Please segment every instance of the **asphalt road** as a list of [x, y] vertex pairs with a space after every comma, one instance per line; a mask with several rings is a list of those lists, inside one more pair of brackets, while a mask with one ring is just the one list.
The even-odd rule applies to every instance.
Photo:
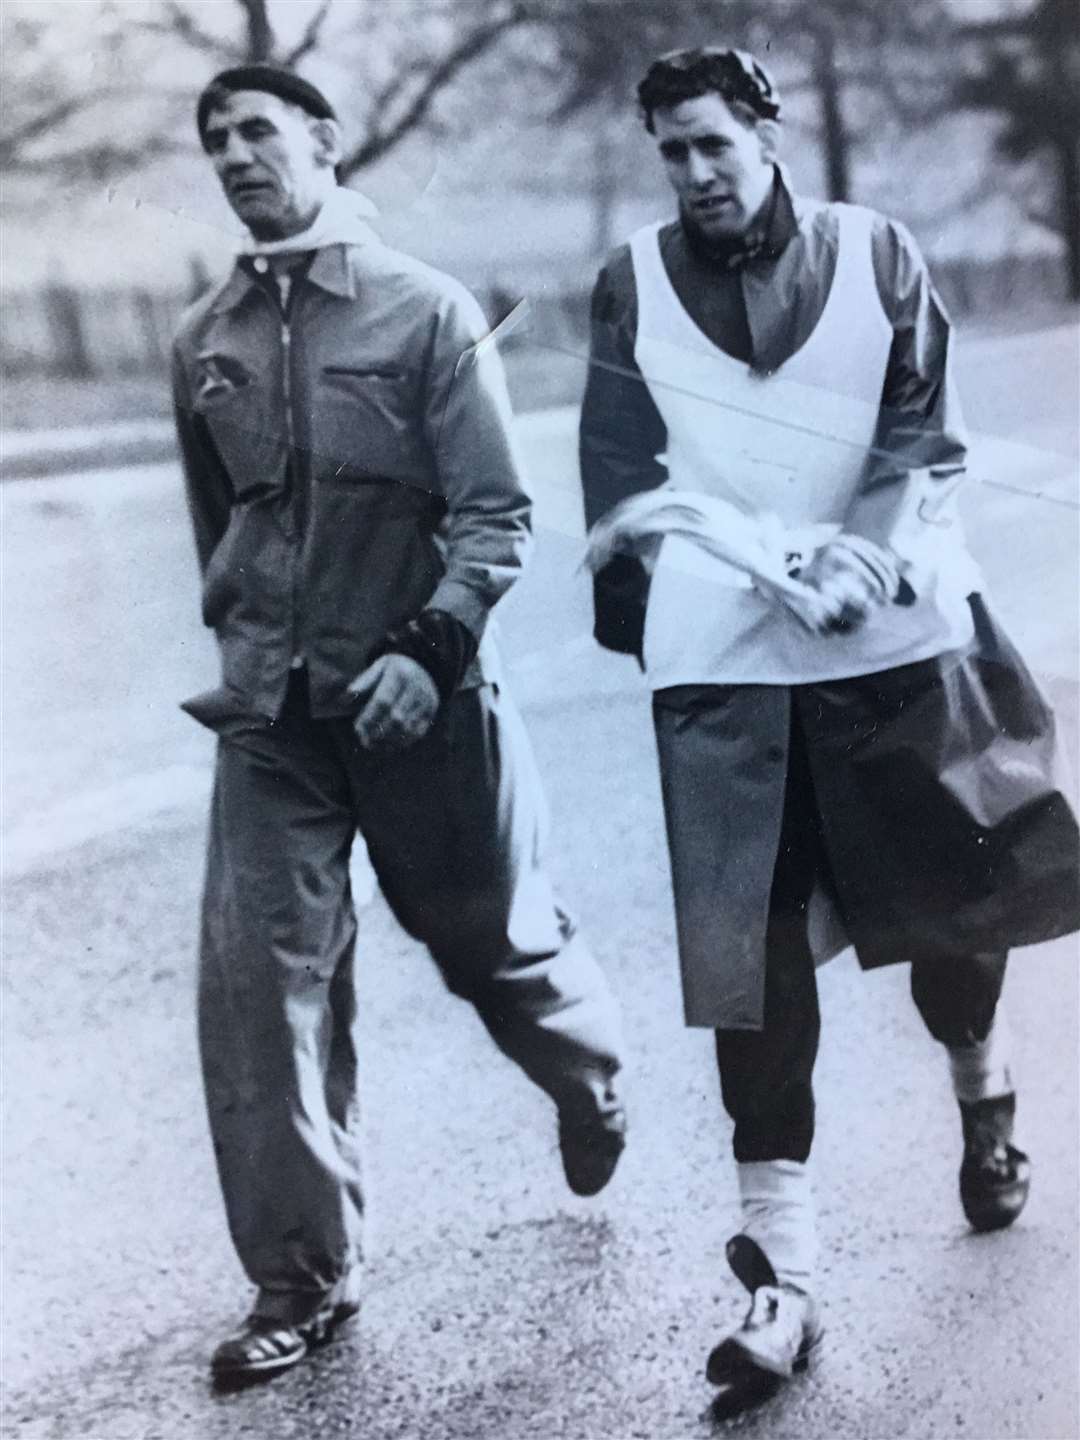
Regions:
[[[214, 677], [213, 651], [197, 627], [193, 565], [176, 473], [169, 465], [3, 486], [5, 886], [3, 1368], [7, 1435], [37, 1440], [274, 1440], [325, 1433], [377, 1440], [696, 1440], [719, 1431], [810, 1440], [1075, 1440], [1080, 1434], [1078, 1383], [1077, 947], [1069, 940], [1017, 956], [1007, 987], [1021, 1078], [1021, 1137], [1037, 1166], [1032, 1201], [1017, 1228], [990, 1238], [967, 1234], [954, 1191], [959, 1129], [941, 1060], [918, 1024], [900, 970], [861, 976], [849, 955], [821, 972], [824, 1022], [816, 1161], [825, 1246], [828, 1347], [823, 1368], [754, 1415], [716, 1427], [709, 1414], [703, 1356], [743, 1306], [722, 1254], [738, 1214], [708, 1036], [681, 1028], [670, 901], [647, 702], [632, 665], [597, 652], [588, 639], [568, 416], [525, 423], [539, 497], [537, 562], [505, 607], [501, 628], [554, 810], [553, 867], [624, 1002], [634, 1068], [632, 1145], [612, 1187], [596, 1202], [575, 1201], [562, 1186], [550, 1106], [494, 1053], [467, 1008], [445, 996], [424, 954], [397, 932], [377, 897], [361, 920], [370, 1278], [360, 1324], [350, 1337], [265, 1389], [220, 1399], [208, 1391], [204, 1360], [220, 1333], [243, 1313], [247, 1292], [226, 1237], [202, 1112], [192, 1026], [193, 945], [211, 743], [175, 706]], [[985, 442], [969, 499], [970, 527], [1002, 615], [1054, 696], [1075, 750], [1077, 703], [1077, 544], [1076, 505], [1075, 330], [973, 343], [965, 370], [969, 411]]]

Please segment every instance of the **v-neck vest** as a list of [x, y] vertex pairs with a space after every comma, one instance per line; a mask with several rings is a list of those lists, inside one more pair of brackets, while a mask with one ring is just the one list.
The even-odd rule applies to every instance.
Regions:
[[[838, 249], [832, 284], [819, 320], [801, 347], [774, 372], [760, 372], [727, 354], [698, 327], [678, 298], [662, 261], [658, 224], [639, 230], [630, 240], [638, 304], [635, 357], [667, 429], [666, 463], [670, 488], [716, 496], [784, 531], [788, 552], [806, 554], [841, 527], [865, 474], [876, 429], [893, 332], [878, 295], [872, 255], [872, 211], [838, 204]], [[915, 604], [884, 606], [854, 632], [820, 637], [807, 632], [793, 616], [757, 591], [746, 575], [678, 537], [665, 538], [653, 574], [646, 617], [645, 660], [651, 688], [700, 683], [805, 683], [865, 674], [935, 656], [969, 641], [972, 631], [962, 567], [938, 564], [941, 541], [932, 535], [915, 579]]]

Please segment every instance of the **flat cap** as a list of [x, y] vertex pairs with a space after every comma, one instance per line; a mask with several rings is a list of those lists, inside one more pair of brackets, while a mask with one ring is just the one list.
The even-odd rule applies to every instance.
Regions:
[[256, 63], [226, 69], [215, 75], [202, 92], [197, 103], [196, 118], [200, 139], [204, 134], [208, 116], [222, 92], [259, 91], [271, 94], [299, 106], [316, 118], [337, 120], [336, 112], [323, 93], [313, 84], [286, 68], [266, 63]]

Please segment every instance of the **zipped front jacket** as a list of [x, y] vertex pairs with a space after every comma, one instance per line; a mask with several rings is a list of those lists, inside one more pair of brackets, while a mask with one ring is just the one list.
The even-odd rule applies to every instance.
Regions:
[[352, 707], [344, 688], [363, 669], [388, 631], [431, 607], [455, 617], [482, 643], [463, 683], [473, 686], [493, 677], [494, 651], [484, 631], [490, 610], [519, 574], [530, 542], [530, 506], [511, 432], [511, 411], [501, 364], [479, 305], [458, 282], [374, 240], [364, 245], [330, 245], [294, 280], [283, 308], [273, 280], [244, 258], [224, 285], [196, 303], [184, 317], [174, 347], [174, 401], [189, 504], [203, 581], [203, 619], [216, 633], [222, 656], [224, 690], [237, 710], [273, 720], [281, 708], [291, 666], [304, 661], [314, 715], [346, 714]]

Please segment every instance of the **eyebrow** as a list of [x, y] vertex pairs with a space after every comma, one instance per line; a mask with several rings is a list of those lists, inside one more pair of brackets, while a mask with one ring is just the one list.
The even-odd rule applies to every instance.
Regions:
[[[271, 118], [261, 115], [244, 117], [232, 123], [232, 127], [242, 132], [263, 126], [269, 130], [277, 130], [276, 126]], [[204, 132], [205, 142], [220, 142], [227, 134], [230, 127], [230, 122], [207, 125]]]
[[713, 133], [684, 138], [680, 137], [672, 137], [661, 142], [658, 148], [661, 154], [674, 156], [685, 153], [692, 147], [713, 147], [730, 145], [731, 141], [729, 137]]

